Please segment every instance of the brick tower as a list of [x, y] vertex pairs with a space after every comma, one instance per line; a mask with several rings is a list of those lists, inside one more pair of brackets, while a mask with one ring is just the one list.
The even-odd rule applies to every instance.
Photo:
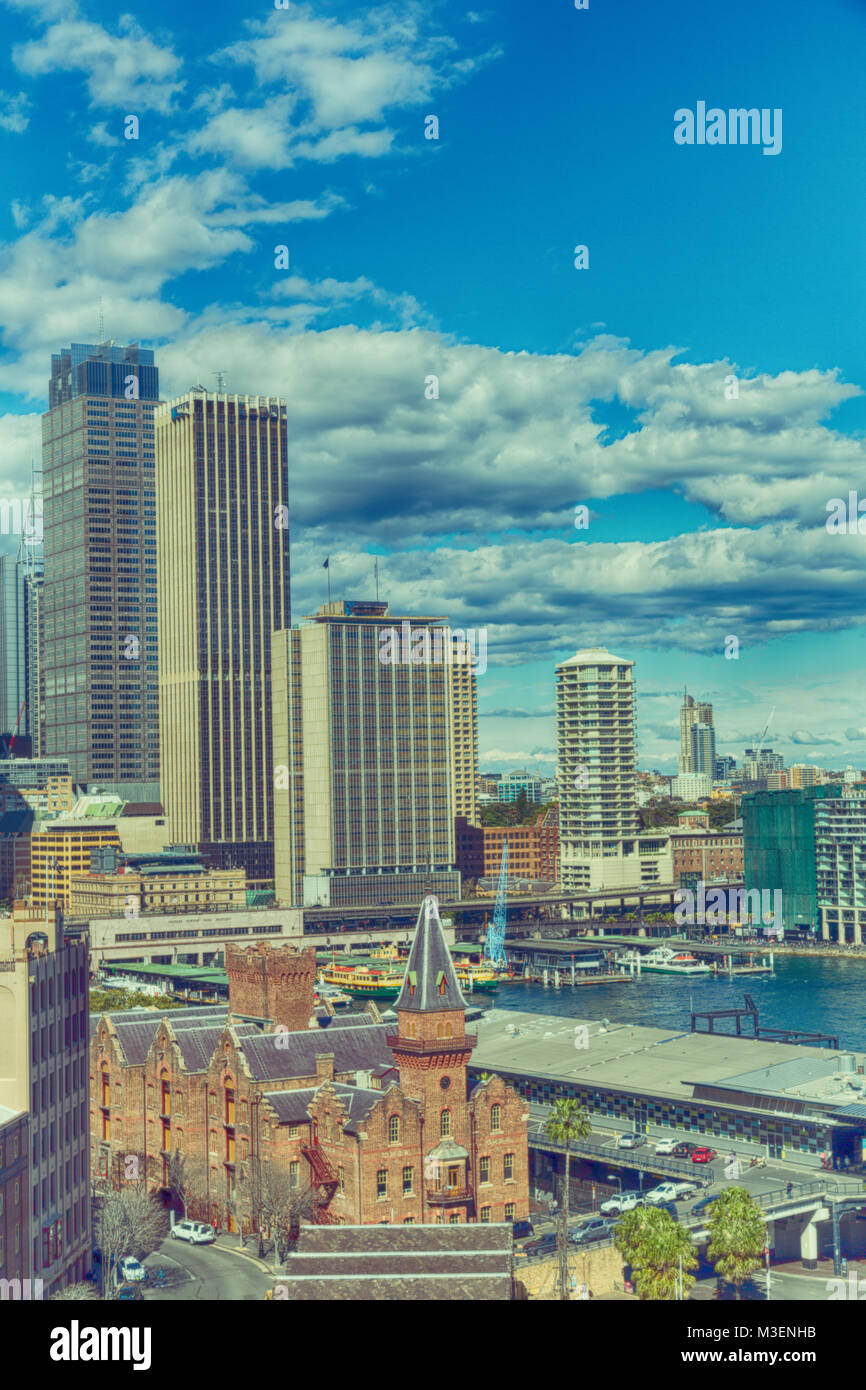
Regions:
[[290, 945], [275, 947], [259, 942], [254, 947], [242, 948], [227, 943], [225, 957], [229, 988], [229, 1015], [232, 1020], [251, 1019], [292, 1031], [307, 1030], [314, 1012], [314, 993], [316, 974], [315, 947], [309, 946], [300, 951]]
[[472, 1125], [468, 1101], [467, 1064], [476, 1039], [465, 1032], [465, 1005], [443, 931], [436, 898], [428, 895], [423, 901], [401, 991], [394, 1007], [398, 1018], [398, 1033], [387, 1038], [399, 1070], [401, 1091], [421, 1106], [424, 1124], [422, 1143], [427, 1206], [436, 1219], [448, 1220], [456, 1213], [461, 1221], [469, 1220], [473, 1210], [472, 1151]]

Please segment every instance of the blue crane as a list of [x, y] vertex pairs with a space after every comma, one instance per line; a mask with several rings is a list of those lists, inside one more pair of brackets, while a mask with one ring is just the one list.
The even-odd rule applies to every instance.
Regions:
[[488, 930], [485, 942], [484, 959], [497, 968], [503, 968], [508, 964], [504, 947], [506, 934], [508, 842], [504, 836], [502, 857], [492, 926]]

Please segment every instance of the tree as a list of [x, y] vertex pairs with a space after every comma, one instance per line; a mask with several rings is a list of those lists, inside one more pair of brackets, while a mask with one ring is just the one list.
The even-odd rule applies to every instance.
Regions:
[[94, 1242], [101, 1254], [101, 1297], [110, 1296], [113, 1287], [112, 1270], [119, 1261], [130, 1255], [140, 1260], [154, 1251], [166, 1236], [168, 1228], [167, 1216], [157, 1198], [147, 1190], [143, 1183], [129, 1184], [118, 1190], [105, 1188], [95, 1196], [93, 1215]]
[[687, 1230], [667, 1212], [655, 1207], [643, 1206], [626, 1213], [615, 1227], [614, 1242], [624, 1261], [632, 1268], [634, 1285], [639, 1298], [647, 1300], [673, 1301], [676, 1297], [681, 1267], [683, 1297], [695, 1282], [693, 1272], [698, 1266], [698, 1260]]
[[555, 1102], [546, 1124], [546, 1133], [552, 1141], [565, 1145], [565, 1163], [562, 1200], [562, 1214], [557, 1233], [557, 1244], [560, 1280], [560, 1299], [569, 1300], [568, 1249], [568, 1221], [570, 1201], [570, 1146], [574, 1141], [589, 1137], [591, 1130], [591, 1121], [587, 1110], [575, 1098], [561, 1098]]
[[707, 1253], [715, 1267], [717, 1275], [734, 1285], [737, 1299], [741, 1298], [741, 1284], [761, 1265], [766, 1238], [766, 1217], [746, 1189], [733, 1186], [724, 1191], [713, 1205], [708, 1223], [709, 1239]]
[[261, 1234], [266, 1234], [273, 1240], [274, 1270], [278, 1268], [281, 1254], [295, 1235], [302, 1219], [312, 1220], [315, 1212], [315, 1195], [311, 1185], [304, 1188], [292, 1185], [287, 1171], [267, 1158], [251, 1164], [244, 1186], [253, 1226]]
[[167, 1186], [171, 1195], [181, 1206], [183, 1219], [187, 1219], [190, 1203], [199, 1203], [206, 1199], [207, 1187], [207, 1169], [204, 1160], [192, 1159], [182, 1150], [174, 1148], [168, 1161], [167, 1170]]
[[86, 1280], [70, 1284], [51, 1295], [49, 1301], [79, 1301], [98, 1300], [99, 1293], [94, 1284]]

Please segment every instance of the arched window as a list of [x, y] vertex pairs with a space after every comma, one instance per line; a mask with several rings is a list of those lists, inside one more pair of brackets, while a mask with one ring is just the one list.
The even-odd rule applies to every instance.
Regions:
[[492, 1106], [490, 1112], [490, 1126], [491, 1132], [501, 1132], [501, 1106], [497, 1103]]
[[446, 1109], [440, 1113], [440, 1137], [450, 1137], [451, 1133], [451, 1126], [452, 1114], [450, 1110]]
[[389, 1117], [388, 1135], [390, 1144], [398, 1144], [400, 1141], [400, 1119], [396, 1114]]

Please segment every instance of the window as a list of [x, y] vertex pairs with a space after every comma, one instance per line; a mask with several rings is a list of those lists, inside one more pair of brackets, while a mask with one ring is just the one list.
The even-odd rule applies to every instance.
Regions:
[[290, 1139], [294, 1139], [298, 1138], [299, 1132], [299, 1126], [296, 1124], [290, 1124], [288, 1127], [288, 1136]]
[[515, 1214], [515, 1203], [506, 1203], [504, 1210], [505, 1221], [513, 1221]]
[[490, 1181], [490, 1160], [489, 1156], [481, 1156], [479, 1160], [479, 1180], [481, 1184], [488, 1184]]
[[345, 1171], [343, 1166], [338, 1166], [338, 1187], [340, 1195], [345, 1195]]
[[389, 1144], [398, 1144], [400, 1141], [400, 1119], [396, 1114], [389, 1117], [388, 1132]]
[[501, 1107], [498, 1103], [491, 1106], [490, 1117], [490, 1126], [491, 1132], [501, 1132]]
[[387, 1198], [388, 1192], [388, 1174], [386, 1169], [381, 1169], [377, 1171], [377, 1199]]
[[298, 1161], [294, 1161], [289, 1163], [289, 1179], [291, 1188], [298, 1187], [299, 1183], [300, 1165]]
[[513, 1153], [508, 1153], [504, 1155], [504, 1180], [511, 1181], [514, 1177], [514, 1157]]
[[459, 1213], [455, 1212], [449, 1216], [449, 1224], [460, 1224], [460, 1217]]
[[414, 1170], [412, 1166], [405, 1166], [402, 1171], [403, 1193], [404, 1196], [412, 1195], [414, 1184]]
[[451, 1124], [452, 1116], [450, 1110], [446, 1109], [440, 1113], [440, 1137], [450, 1137], [452, 1130]]
[[490, 1223], [491, 1217], [491, 1208], [488, 1206], [483, 1206], [480, 1210], [480, 1222], [484, 1224]]
[[402, 1224], [415, 1224], [415, 1219], [412, 1217], [408, 1217], [403, 1220]]

